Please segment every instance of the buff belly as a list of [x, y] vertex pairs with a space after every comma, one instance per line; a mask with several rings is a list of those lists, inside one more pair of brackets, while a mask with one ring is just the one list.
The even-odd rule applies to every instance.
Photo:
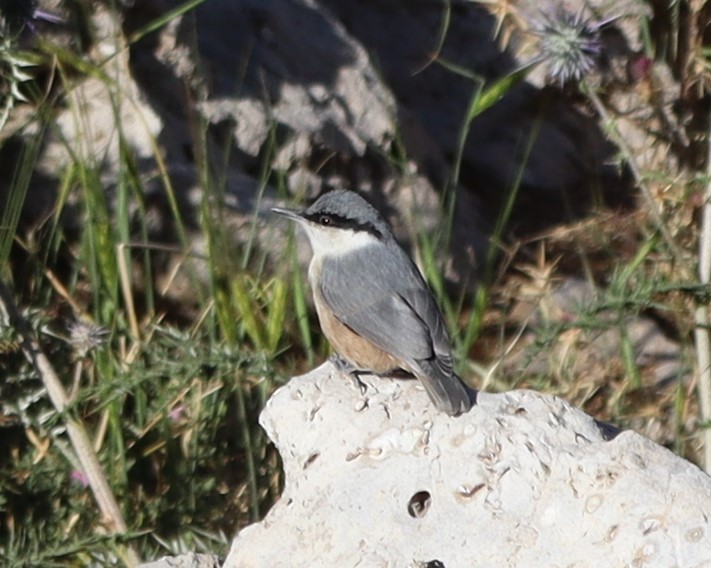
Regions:
[[331, 311], [324, 307], [323, 299], [315, 297], [315, 302], [321, 328], [324, 334], [336, 352], [358, 370], [368, 371], [378, 374], [386, 374], [402, 367], [396, 358], [376, 346], [371, 342], [356, 333], [336, 318]]

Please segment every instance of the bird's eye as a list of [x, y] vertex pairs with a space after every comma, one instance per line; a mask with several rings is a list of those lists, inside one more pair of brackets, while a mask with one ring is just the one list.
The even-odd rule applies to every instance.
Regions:
[[332, 219], [330, 215], [320, 215], [318, 219], [319, 224], [325, 225], [329, 225], [332, 223]]

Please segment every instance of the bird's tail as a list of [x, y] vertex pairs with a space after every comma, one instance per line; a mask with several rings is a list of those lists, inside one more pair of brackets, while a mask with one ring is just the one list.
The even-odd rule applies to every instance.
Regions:
[[439, 366], [428, 361], [418, 361], [418, 369], [412, 369], [415, 375], [424, 387], [431, 400], [437, 409], [451, 416], [457, 416], [469, 411], [476, 400], [476, 391], [467, 387], [454, 372], [445, 373]]

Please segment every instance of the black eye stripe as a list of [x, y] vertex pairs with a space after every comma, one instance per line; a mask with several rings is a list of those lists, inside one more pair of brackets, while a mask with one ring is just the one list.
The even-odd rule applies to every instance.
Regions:
[[321, 225], [327, 225], [347, 228], [353, 225], [353, 222], [346, 218], [336, 214], [319, 212], [321, 213], [315, 213], [304, 215], [308, 220]]
[[323, 226], [335, 227], [357, 231], [365, 231], [370, 233], [379, 238], [383, 237], [382, 233], [371, 223], [367, 222], [360, 222], [354, 219], [350, 219], [334, 213], [326, 213], [320, 212], [318, 213], [312, 213], [304, 215], [307, 220]]

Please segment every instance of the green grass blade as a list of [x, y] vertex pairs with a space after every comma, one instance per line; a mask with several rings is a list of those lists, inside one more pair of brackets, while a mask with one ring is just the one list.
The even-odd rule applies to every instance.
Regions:
[[284, 330], [284, 324], [286, 317], [286, 308], [288, 296], [288, 287], [283, 279], [279, 278], [274, 278], [269, 285], [269, 302], [267, 316], [267, 349], [270, 356], [275, 355]]
[[14, 239], [34, 167], [40, 152], [46, 124], [43, 122], [38, 134], [29, 141], [27, 145], [23, 147], [15, 167], [9, 191], [0, 222], [0, 267], [4, 266], [8, 258], [11, 246]]
[[293, 240], [292, 238], [289, 246], [292, 268], [292, 279], [293, 299], [297, 325], [301, 339], [302, 347], [309, 365], [313, 365], [315, 358], [315, 352], [309, 318], [308, 299], [308, 290], [304, 284], [304, 280], [298, 260]]
[[259, 321], [257, 304], [254, 298], [254, 288], [253, 284], [247, 276], [240, 276], [238, 275], [231, 280], [231, 294], [237, 311], [240, 317], [241, 326], [244, 332], [258, 350], [263, 350], [268, 343], [265, 338], [265, 334]]
[[134, 43], [140, 40], [147, 35], [159, 29], [169, 23], [171, 20], [184, 14], [195, 8], [207, 0], [190, 0], [167, 12], [146, 25], [140, 28], [131, 35], [129, 39], [129, 43]]
[[474, 100], [470, 106], [467, 116], [467, 121], [471, 121], [498, 102], [513, 88], [526, 78], [529, 72], [539, 62], [531, 62], [495, 81], [489, 86], [484, 87], [479, 95]]

